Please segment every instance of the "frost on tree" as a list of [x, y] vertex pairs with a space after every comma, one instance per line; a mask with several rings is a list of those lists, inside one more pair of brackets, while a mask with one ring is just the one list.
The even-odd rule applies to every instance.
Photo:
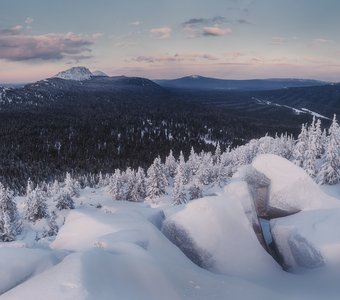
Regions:
[[29, 221], [34, 222], [40, 219], [48, 217], [48, 213], [46, 201], [46, 193], [39, 187], [34, 188], [36, 189], [32, 189], [32, 183], [29, 181], [27, 186], [26, 197], [24, 212], [25, 219]]
[[173, 202], [172, 202], [174, 205], [183, 204], [187, 202], [186, 199], [186, 194], [184, 188], [184, 179], [181, 166], [179, 165], [177, 169], [177, 173], [174, 179], [173, 198]]
[[48, 236], [56, 236], [59, 230], [59, 228], [56, 221], [57, 217], [57, 216], [55, 212], [56, 211], [52, 211], [48, 219], [47, 218], [47, 223], [49, 227], [48, 233], [47, 231]]
[[293, 161], [297, 166], [302, 167], [304, 162], [305, 157], [305, 153], [307, 148], [308, 141], [308, 137], [307, 133], [306, 126], [307, 125], [303, 124], [301, 129], [301, 133], [299, 135], [293, 151]]
[[336, 116], [334, 115], [333, 121], [329, 129], [329, 134], [327, 137], [326, 142], [325, 151], [322, 157], [323, 162], [318, 176], [319, 183], [324, 184], [337, 184], [340, 180], [340, 129], [336, 119]]
[[17, 210], [16, 203], [14, 202], [12, 193], [7, 189], [0, 183], [0, 241], [7, 242], [13, 241], [17, 235], [21, 232], [22, 226]]
[[164, 194], [165, 193], [165, 189], [168, 183], [167, 179], [166, 178], [164, 168], [161, 162], [161, 161], [160, 157], [157, 157], [147, 171], [147, 195], [150, 199], [154, 199]]
[[123, 185], [121, 171], [118, 169], [116, 169], [115, 172], [110, 178], [109, 182], [108, 191], [114, 200], [123, 200]]
[[72, 178], [69, 172], [67, 172], [66, 175], [64, 183], [64, 191], [72, 197], [79, 197], [80, 190], [80, 186], [78, 181]]
[[57, 201], [56, 208], [60, 210], [69, 209], [74, 209], [74, 202], [71, 196], [66, 192], [64, 191], [58, 195]]
[[175, 157], [174, 158], [173, 153], [171, 149], [170, 152], [168, 156], [166, 158], [165, 163], [165, 167], [167, 175], [168, 176], [173, 178], [175, 176], [177, 167], [177, 163]]
[[200, 182], [196, 177], [192, 185], [189, 189], [190, 200], [198, 199], [203, 197], [203, 195], [202, 184]]
[[135, 175], [134, 177], [134, 181], [132, 186], [131, 195], [131, 201], [136, 202], [144, 201], [142, 200], [145, 199], [146, 195], [145, 178], [145, 174], [143, 169], [142, 168], [138, 168], [138, 170]]

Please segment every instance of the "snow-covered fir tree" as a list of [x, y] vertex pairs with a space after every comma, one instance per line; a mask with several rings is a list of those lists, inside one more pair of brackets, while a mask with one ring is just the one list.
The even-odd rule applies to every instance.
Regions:
[[60, 210], [67, 209], [74, 209], [74, 201], [71, 196], [71, 195], [66, 192], [67, 191], [62, 191], [58, 196], [56, 200], [56, 208]]
[[163, 165], [162, 165], [160, 157], [157, 157], [147, 171], [147, 195], [150, 199], [154, 199], [164, 194], [165, 193], [165, 189], [168, 183], [165, 173]]
[[297, 166], [302, 167], [305, 159], [305, 153], [307, 148], [308, 140], [308, 136], [305, 124], [302, 124], [301, 132], [299, 135], [294, 148], [293, 151], [293, 161]]
[[17, 235], [21, 232], [22, 227], [22, 223], [19, 217], [16, 205], [13, 198], [13, 194], [0, 183], [0, 241], [7, 242], [13, 241]]
[[198, 179], [199, 178], [195, 178], [190, 188], [189, 189], [190, 200], [198, 199], [203, 197], [203, 192], [202, 185]]
[[64, 191], [72, 197], [79, 197], [80, 189], [80, 185], [78, 181], [76, 179], [72, 178], [71, 174], [68, 172], [67, 171], [66, 176], [64, 182]]
[[175, 205], [183, 204], [187, 202], [186, 195], [184, 188], [184, 178], [182, 173], [182, 169], [179, 164], [177, 170], [176, 175], [174, 179], [173, 195], [173, 199], [172, 203]]
[[38, 186], [34, 189], [32, 191], [31, 187], [32, 188], [30, 181], [27, 186], [26, 198], [25, 202], [24, 213], [25, 218], [29, 221], [34, 222], [40, 219], [48, 217], [48, 213], [46, 201], [47, 200], [46, 193]]
[[175, 157], [174, 158], [173, 153], [171, 149], [170, 152], [168, 156], [166, 157], [165, 162], [165, 168], [167, 176], [174, 178], [173, 177], [175, 176], [177, 167], [177, 163]]
[[134, 178], [134, 182], [133, 187], [131, 193], [131, 201], [138, 202], [142, 201], [146, 196], [145, 178], [145, 174], [143, 169], [139, 167], [136, 173]]
[[121, 171], [118, 169], [116, 169], [114, 173], [110, 178], [109, 182], [108, 191], [114, 200], [123, 200], [124, 193], [123, 188], [123, 184]]
[[57, 216], [55, 212], [56, 211], [52, 211], [47, 219], [47, 223], [49, 227], [48, 233], [47, 231], [48, 236], [56, 236], [59, 230], [59, 228], [56, 221], [57, 217]]
[[322, 157], [323, 162], [320, 170], [318, 175], [318, 179], [319, 183], [324, 184], [334, 184], [340, 182], [340, 129], [336, 119], [336, 116], [334, 115], [332, 123], [329, 129], [329, 134], [326, 142], [325, 151]]

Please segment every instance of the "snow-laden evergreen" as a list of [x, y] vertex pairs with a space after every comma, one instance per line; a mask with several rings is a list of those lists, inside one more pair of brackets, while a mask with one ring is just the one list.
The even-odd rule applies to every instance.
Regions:
[[48, 211], [47, 202], [46, 204], [47, 198], [47, 196], [45, 192], [38, 186], [34, 188], [33, 187], [32, 183], [29, 181], [27, 185], [26, 197], [25, 204], [25, 212], [24, 210], [25, 219], [29, 221], [34, 222], [41, 219], [46, 218], [49, 216]]
[[13, 193], [7, 189], [0, 182], [0, 241], [8, 242], [14, 240], [16, 235], [20, 233], [22, 225], [21, 221], [18, 214], [16, 204], [13, 199]]

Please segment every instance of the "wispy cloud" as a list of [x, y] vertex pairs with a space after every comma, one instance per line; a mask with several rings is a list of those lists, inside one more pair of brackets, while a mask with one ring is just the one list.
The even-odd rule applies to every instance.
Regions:
[[177, 53], [172, 55], [168, 54], [159, 56], [140, 56], [133, 58], [133, 61], [141, 63], [156, 63], [187, 62], [208, 61], [215, 61], [219, 60], [219, 58], [213, 55], [204, 53]]
[[320, 46], [325, 44], [329, 44], [333, 42], [334, 41], [326, 38], [315, 38], [317, 39], [313, 39], [312, 44], [317, 45], [315, 46]]
[[22, 28], [12, 28], [8, 29], [4, 29], [0, 31], [0, 59], [12, 61], [46, 60], [51, 60], [74, 59], [78, 60], [90, 57], [89, 53], [91, 52], [90, 46], [94, 43], [95, 39], [98, 38], [98, 33], [92, 36], [76, 34], [71, 32], [66, 34], [60, 33], [51, 33], [40, 35], [33, 35], [23, 34], [20, 30]]
[[222, 24], [231, 22], [225, 17], [221, 16], [216, 16], [212, 18], [193, 18], [186, 21], [182, 23], [182, 26], [186, 27], [191, 26], [205, 26], [207, 25]]
[[25, 24], [29, 25], [33, 23], [34, 21], [34, 19], [30, 17], [27, 17], [25, 21]]
[[159, 38], [162, 39], [167, 39], [171, 37], [171, 35], [172, 29], [169, 27], [162, 27], [158, 28], [153, 28], [149, 31], [154, 34]]
[[182, 26], [187, 35], [188, 38], [195, 38], [205, 36], [222, 36], [232, 32], [232, 30], [228, 27], [226, 27], [226, 23], [230, 23], [231, 21], [225, 17], [221, 16], [216, 16], [211, 18], [193, 18], [186, 21], [182, 23]]
[[271, 44], [276, 45], [281, 45], [287, 42], [288, 40], [287, 38], [283, 37], [272, 37], [271, 42]]
[[3, 36], [12, 35], [16, 35], [20, 34], [23, 28], [21, 25], [19, 25], [9, 28], [0, 28], [0, 37]]
[[229, 28], [222, 28], [218, 27], [214, 26], [216, 27], [204, 27], [202, 30], [202, 35], [205, 36], [223, 36], [232, 32], [233, 31]]
[[134, 22], [130, 22], [129, 25], [134, 26], [138, 26], [142, 24], [142, 22], [140, 21], [132, 21]]

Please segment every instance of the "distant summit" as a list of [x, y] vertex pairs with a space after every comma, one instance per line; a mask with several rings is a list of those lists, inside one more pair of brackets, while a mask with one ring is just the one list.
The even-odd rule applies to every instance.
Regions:
[[90, 79], [93, 75], [89, 69], [88, 68], [79, 66], [80, 67], [73, 67], [67, 70], [60, 72], [56, 75], [55, 74], [54, 78], [59, 78], [67, 80], [70, 80], [81, 81]]
[[97, 70], [97, 71], [92, 72], [92, 76], [99, 77], [109, 77], [107, 74], [101, 71]]

